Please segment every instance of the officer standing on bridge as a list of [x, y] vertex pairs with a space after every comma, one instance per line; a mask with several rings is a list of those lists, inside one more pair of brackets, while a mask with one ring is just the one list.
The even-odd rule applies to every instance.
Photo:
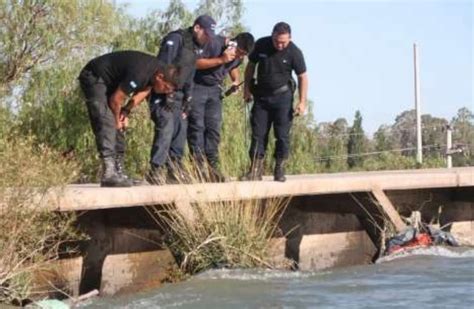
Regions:
[[[240, 84], [239, 66], [246, 55], [254, 48], [254, 37], [249, 33], [245, 32], [239, 34], [231, 40], [223, 36], [217, 36], [204, 45], [203, 51], [198, 57], [196, 64], [197, 70], [194, 78], [193, 99], [193, 107], [189, 115], [188, 140], [188, 146], [201, 175], [208, 176], [210, 181], [222, 182], [226, 179], [219, 170], [219, 147], [222, 118], [222, 87], [225, 77], [228, 73], [233, 83], [228, 94], [238, 91]], [[210, 167], [208, 172], [204, 170], [206, 166]]]
[[[251, 165], [249, 171], [240, 180], [262, 180], [264, 158], [270, 129], [272, 124], [276, 140], [274, 176], [274, 180], [283, 182], [286, 180], [284, 168], [284, 163], [289, 155], [290, 138], [289, 134], [293, 115], [302, 115], [306, 108], [307, 90], [308, 84], [305, 61], [302, 52], [291, 40], [291, 26], [284, 22], [279, 22], [274, 27], [271, 36], [261, 38], [256, 42], [255, 47], [249, 57], [249, 63], [246, 68], [245, 75], [244, 100], [249, 103], [253, 94], [254, 103], [251, 113], [252, 138], [249, 153], [251, 160]], [[299, 102], [293, 111], [293, 97], [296, 84], [292, 77], [292, 70], [296, 73], [298, 80]], [[257, 77], [255, 82], [254, 73], [257, 68]]]
[[202, 52], [201, 48], [204, 44], [215, 36], [215, 29], [216, 23], [213, 18], [207, 15], [201, 15], [194, 22], [192, 27], [171, 32], [163, 39], [160, 48], [158, 59], [166, 63], [178, 63], [181, 69], [180, 80], [177, 90], [172, 94], [167, 95], [152, 93], [149, 101], [151, 117], [155, 125], [155, 132], [151, 151], [150, 170], [146, 178], [149, 183], [160, 184], [164, 182], [177, 183], [182, 183], [187, 181], [181, 162], [183, 156], [187, 127], [187, 116], [191, 107], [192, 93], [192, 82], [195, 70], [196, 55]]
[[[154, 92], [164, 94], [173, 92], [178, 80], [178, 70], [175, 66], [162, 63], [156, 57], [137, 51], [121, 51], [103, 55], [92, 60], [83, 68], [78, 78], [85, 97], [90, 120], [95, 137], [98, 151], [103, 164], [103, 171], [101, 181], [101, 187], [128, 187], [133, 184], [131, 180], [124, 172], [123, 164], [125, 149], [125, 138], [124, 131], [128, 123], [128, 116], [132, 108], [143, 101], [153, 88]], [[122, 104], [129, 98], [127, 105], [122, 108]]]

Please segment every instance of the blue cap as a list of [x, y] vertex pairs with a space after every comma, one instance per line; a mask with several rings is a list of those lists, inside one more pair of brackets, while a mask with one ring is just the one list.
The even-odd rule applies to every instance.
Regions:
[[209, 38], [213, 38], [215, 35], [216, 22], [215, 21], [211, 16], [207, 15], [199, 15], [194, 22], [193, 26], [195, 25], [199, 25], [200, 27], [204, 29], [204, 31]]

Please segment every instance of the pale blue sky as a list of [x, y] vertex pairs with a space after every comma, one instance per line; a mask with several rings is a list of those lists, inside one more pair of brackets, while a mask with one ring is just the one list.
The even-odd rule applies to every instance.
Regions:
[[[356, 110], [360, 110], [363, 117], [363, 126], [367, 133], [373, 133], [382, 124], [391, 124], [400, 112], [414, 107], [413, 66], [413, 42], [419, 46], [422, 112], [450, 120], [459, 108], [465, 106], [474, 111], [473, 95], [473, 0], [459, 0], [363, 1], [259, 0], [255, 1], [244, 1], [245, 10], [243, 23], [257, 38], [269, 35], [274, 24], [279, 21], [286, 21], [292, 26], [293, 40], [302, 50], [306, 60], [310, 82], [309, 97], [314, 103], [314, 113], [317, 122], [331, 121], [344, 116], [351, 124]], [[137, 17], [144, 17], [151, 9], [165, 9], [169, 1], [133, 0], [120, 0], [116, 3], [129, 3], [128, 12]], [[183, 1], [191, 9], [195, 9], [197, 1]]]

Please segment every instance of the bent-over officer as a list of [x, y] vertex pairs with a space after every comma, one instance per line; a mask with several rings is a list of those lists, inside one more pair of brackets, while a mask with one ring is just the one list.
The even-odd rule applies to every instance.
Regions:
[[[222, 90], [223, 82], [227, 74], [231, 77], [232, 84], [229, 92], [236, 92], [240, 84], [239, 66], [246, 55], [254, 48], [254, 38], [250, 33], [244, 32], [230, 40], [223, 36], [218, 35], [204, 45], [202, 53], [198, 55], [193, 91], [193, 105], [188, 118], [189, 123], [188, 132], [188, 145], [194, 161], [204, 177], [209, 177], [210, 181], [222, 182], [226, 179], [219, 169], [219, 148], [222, 119]], [[209, 167], [208, 172], [204, 167]]]
[[174, 93], [166, 95], [152, 93], [149, 103], [151, 118], [155, 125], [155, 132], [151, 151], [150, 170], [147, 176], [147, 181], [153, 184], [174, 183], [183, 183], [188, 181], [182, 167], [182, 159], [186, 142], [187, 118], [192, 101], [192, 85], [195, 69], [196, 55], [200, 53], [203, 45], [215, 35], [215, 28], [216, 24], [213, 18], [207, 15], [201, 15], [194, 22], [192, 27], [171, 32], [165, 36], [161, 43], [158, 59], [166, 63], [177, 63], [181, 70], [179, 85]]
[[[90, 120], [96, 140], [97, 147], [103, 166], [103, 171], [101, 181], [101, 186], [108, 187], [127, 187], [133, 184], [132, 180], [124, 173], [123, 163], [125, 150], [125, 138], [124, 131], [128, 123], [128, 116], [133, 107], [137, 105], [146, 98], [152, 89], [157, 93], [165, 94], [173, 92], [177, 82], [178, 70], [175, 66], [162, 63], [155, 57], [138, 51], [120, 51], [103, 55], [92, 60], [83, 68], [79, 76], [80, 85], [85, 97]], [[127, 105], [122, 108], [122, 104], [129, 98]]]
[[[275, 154], [274, 180], [283, 182], [286, 180], [284, 166], [285, 161], [289, 157], [290, 137], [290, 128], [292, 123], [293, 115], [300, 115], [304, 113], [306, 106], [308, 84], [305, 61], [301, 51], [291, 40], [291, 26], [284, 22], [279, 22], [274, 27], [271, 36], [261, 38], [256, 42], [255, 47], [249, 57], [249, 61], [245, 73], [244, 100], [249, 103], [252, 95], [254, 100], [251, 115], [252, 138], [249, 153], [251, 164], [248, 172], [240, 180], [262, 180], [264, 160], [270, 128], [273, 124], [276, 141]], [[293, 110], [293, 98], [296, 85], [292, 77], [293, 70], [296, 74], [298, 80], [299, 102]], [[256, 80], [252, 77], [257, 69]]]

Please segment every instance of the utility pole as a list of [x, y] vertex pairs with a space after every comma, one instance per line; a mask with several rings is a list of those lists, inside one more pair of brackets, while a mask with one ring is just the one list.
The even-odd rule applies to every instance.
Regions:
[[446, 128], [447, 134], [447, 141], [446, 145], [447, 149], [446, 153], [447, 157], [446, 163], [447, 161], [447, 168], [452, 168], [452, 127], [448, 124]]
[[422, 149], [421, 114], [421, 109], [420, 104], [421, 106], [420, 91], [419, 73], [418, 54], [418, 50], [415, 42], [413, 46], [414, 52], [414, 76], [415, 98], [416, 122], [417, 144], [417, 157], [416, 155], [417, 164], [420, 165], [422, 164]]

